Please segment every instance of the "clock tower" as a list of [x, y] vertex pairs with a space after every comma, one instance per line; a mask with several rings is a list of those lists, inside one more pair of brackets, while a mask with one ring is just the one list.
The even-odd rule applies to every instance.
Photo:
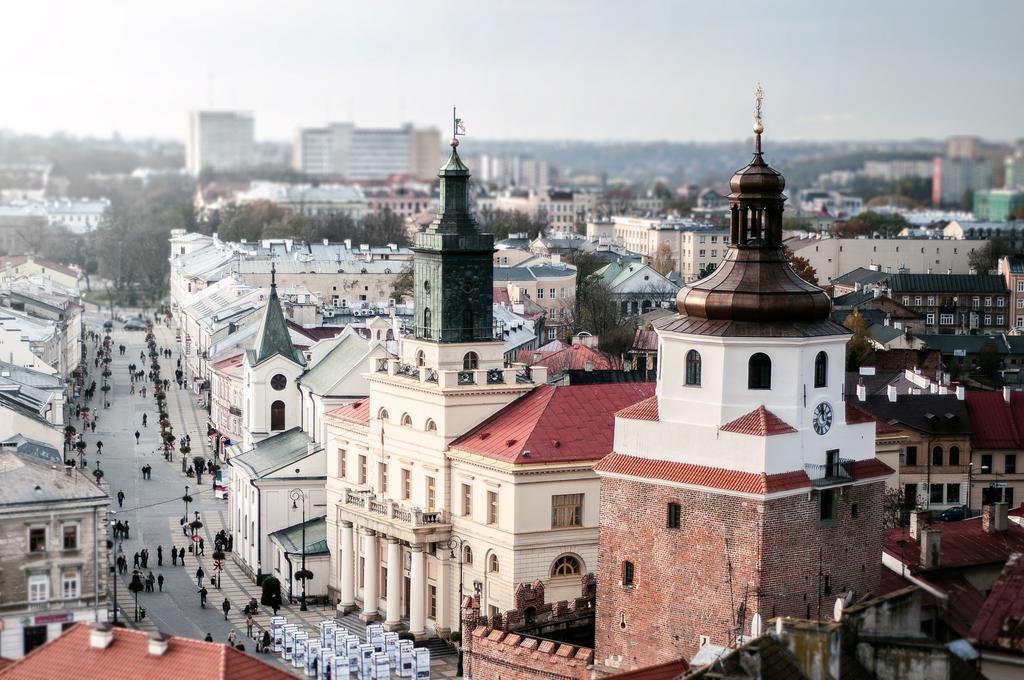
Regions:
[[877, 592], [880, 575], [884, 480], [892, 470], [875, 459], [874, 422], [846, 406], [843, 388], [847, 329], [830, 319], [831, 301], [824, 291], [799, 277], [789, 265], [782, 244], [783, 177], [766, 163], [762, 152], [759, 98], [753, 159], [730, 180], [730, 244], [725, 260], [710, 276], [687, 285], [677, 295], [678, 313], [655, 322], [660, 344], [656, 396], [617, 414], [613, 452], [595, 467], [602, 479], [595, 662], [625, 670], [693, 656], [704, 643], [732, 647], [773, 616], [828, 617], [838, 597], [859, 600]]

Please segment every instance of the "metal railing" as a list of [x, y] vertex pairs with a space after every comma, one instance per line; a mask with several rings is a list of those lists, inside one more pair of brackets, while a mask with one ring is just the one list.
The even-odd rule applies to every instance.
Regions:
[[487, 374], [487, 384], [491, 385], [496, 384], [504, 384], [504, 369], [495, 369], [488, 369]]
[[438, 382], [438, 373], [436, 369], [427, 368], [424, 373], [424, 378], [425, 382], [436, 383]]
[[458, 374], [457, 381], [458, 385], [471, 385], [476, 384], [476, 379], [474, 371], [459, 371]]
[[370, 513], [416, 526], [448, 524], [450, 520], [445, 510], [423, 511], [417, 508], [410, 508], [403, 506], [396, 502], [385, 498], [372, 498], [364, 494], [346, 490], [344, 503], [358, 507]]
[[385, 358], [378, 358], [376, 361], [376, 372], [383, 373], [388, 373], [388, 369], [389, 359]]
[[412, 377], [418, 379], [419, 377], [419, 371], [417, 367], [408, 363], [399, 363], [396, 368], [395, 374], [401, 376]]
[[821, 465], [811, 464], [805, 464], [805, 471], [814, 486], [827, 486], [846, 483], [852, 481], [852, 476], [846, 467], [855, 461], [848, 459], [838, 459], [834, 462]]

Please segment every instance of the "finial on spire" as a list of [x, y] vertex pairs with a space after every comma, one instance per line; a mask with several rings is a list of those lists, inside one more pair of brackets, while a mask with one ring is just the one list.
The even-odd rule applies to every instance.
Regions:
[[761, 135], [764, 129], [762, 118], [762, 109], [764, 97], [764, 90], [759, 81], [754, 91], [755, 103], [755, 123], [753, 127], [755, 138], [756, 153], [761, 153]]
[[453, 107], [453, 136], [449, 144], [454, 148], [459, 145], [458, 136], [465, 136], [466, 133], [464, 123], [462, 119], [457, 117], [456, 112], [456, 107]]
[[272, 261], [271, 272], [271, 286], [272, 290], [276, 289], [276, 262]]

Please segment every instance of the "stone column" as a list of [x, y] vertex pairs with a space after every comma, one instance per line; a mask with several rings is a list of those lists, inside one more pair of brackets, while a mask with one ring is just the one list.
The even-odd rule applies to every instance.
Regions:
[[365, 621], [372, 621], [378, 619], [378, 587], [377, 583], [379, 568], [379, 559], [377, 547], [377, 536], [373, 530], [367, 529], [364, 539], [364, 564], [363, 611], [359, 617]]
[[355, 598], [354, 579], [355, 557], [354, 531], [352, 522], [342, 520], [341, 525], [340, 550], [341, 569], [340, 582], [340, 608], [345, 612], [355, 610]]
[[401, 578], [402, 574], [401, 563], [401, 549], [398, 539], [394, 537], [389, 537], [387, 545], [387, 579], [386, 612], [385, 626], [387, 630], [397, 630], [401, 625], [401, 592], [402, 588]]
[[425, 635], [425, 570], [423, 549], [421, 545], [413, 544], [411, 548], [410, 593], [410, 613], [409, 628], [410, 632], [418, 636]]

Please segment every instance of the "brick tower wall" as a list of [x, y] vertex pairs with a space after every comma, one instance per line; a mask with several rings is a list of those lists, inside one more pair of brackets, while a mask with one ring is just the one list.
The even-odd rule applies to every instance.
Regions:
[[[837, 518], [833, 526], [818, 526], [818, 495], [809, 500], [807, 492], [767, 502], [627, 480], [607, 478], [602, 480], [595, 664], [631, 669], [694, 656], [700, 645], [700, 636], [707, 635], [713, 644], [729, 645], [734, 634], [734, 616], [744, 608], [742, 634], [750, 634], [750, 616], [758, 610], [765, 622], [771, 615], [805, 616], [810, 602], [812, 617], [819, 612], [819, 571], [831, 575], [832, 595], [822, 596], [820, 611], [829, 616], [840, 587], [853, 588], [858, 599], [870, 592], [877, 592], [881, 555], [883, 482], [846, 489], [846, 495], [837, 498]], [[680, 529], [667, 529], [667, 507], [669, 502], [681, 503], [683, 516]], [[626, 559], [635, 564], [635, 587], [622, 586], [622, 562]], [[727, 563], [727, 545], [732, 567], [731, 589]], [[852, 518], [852, 504], [857, 503], [857, 518]]]

